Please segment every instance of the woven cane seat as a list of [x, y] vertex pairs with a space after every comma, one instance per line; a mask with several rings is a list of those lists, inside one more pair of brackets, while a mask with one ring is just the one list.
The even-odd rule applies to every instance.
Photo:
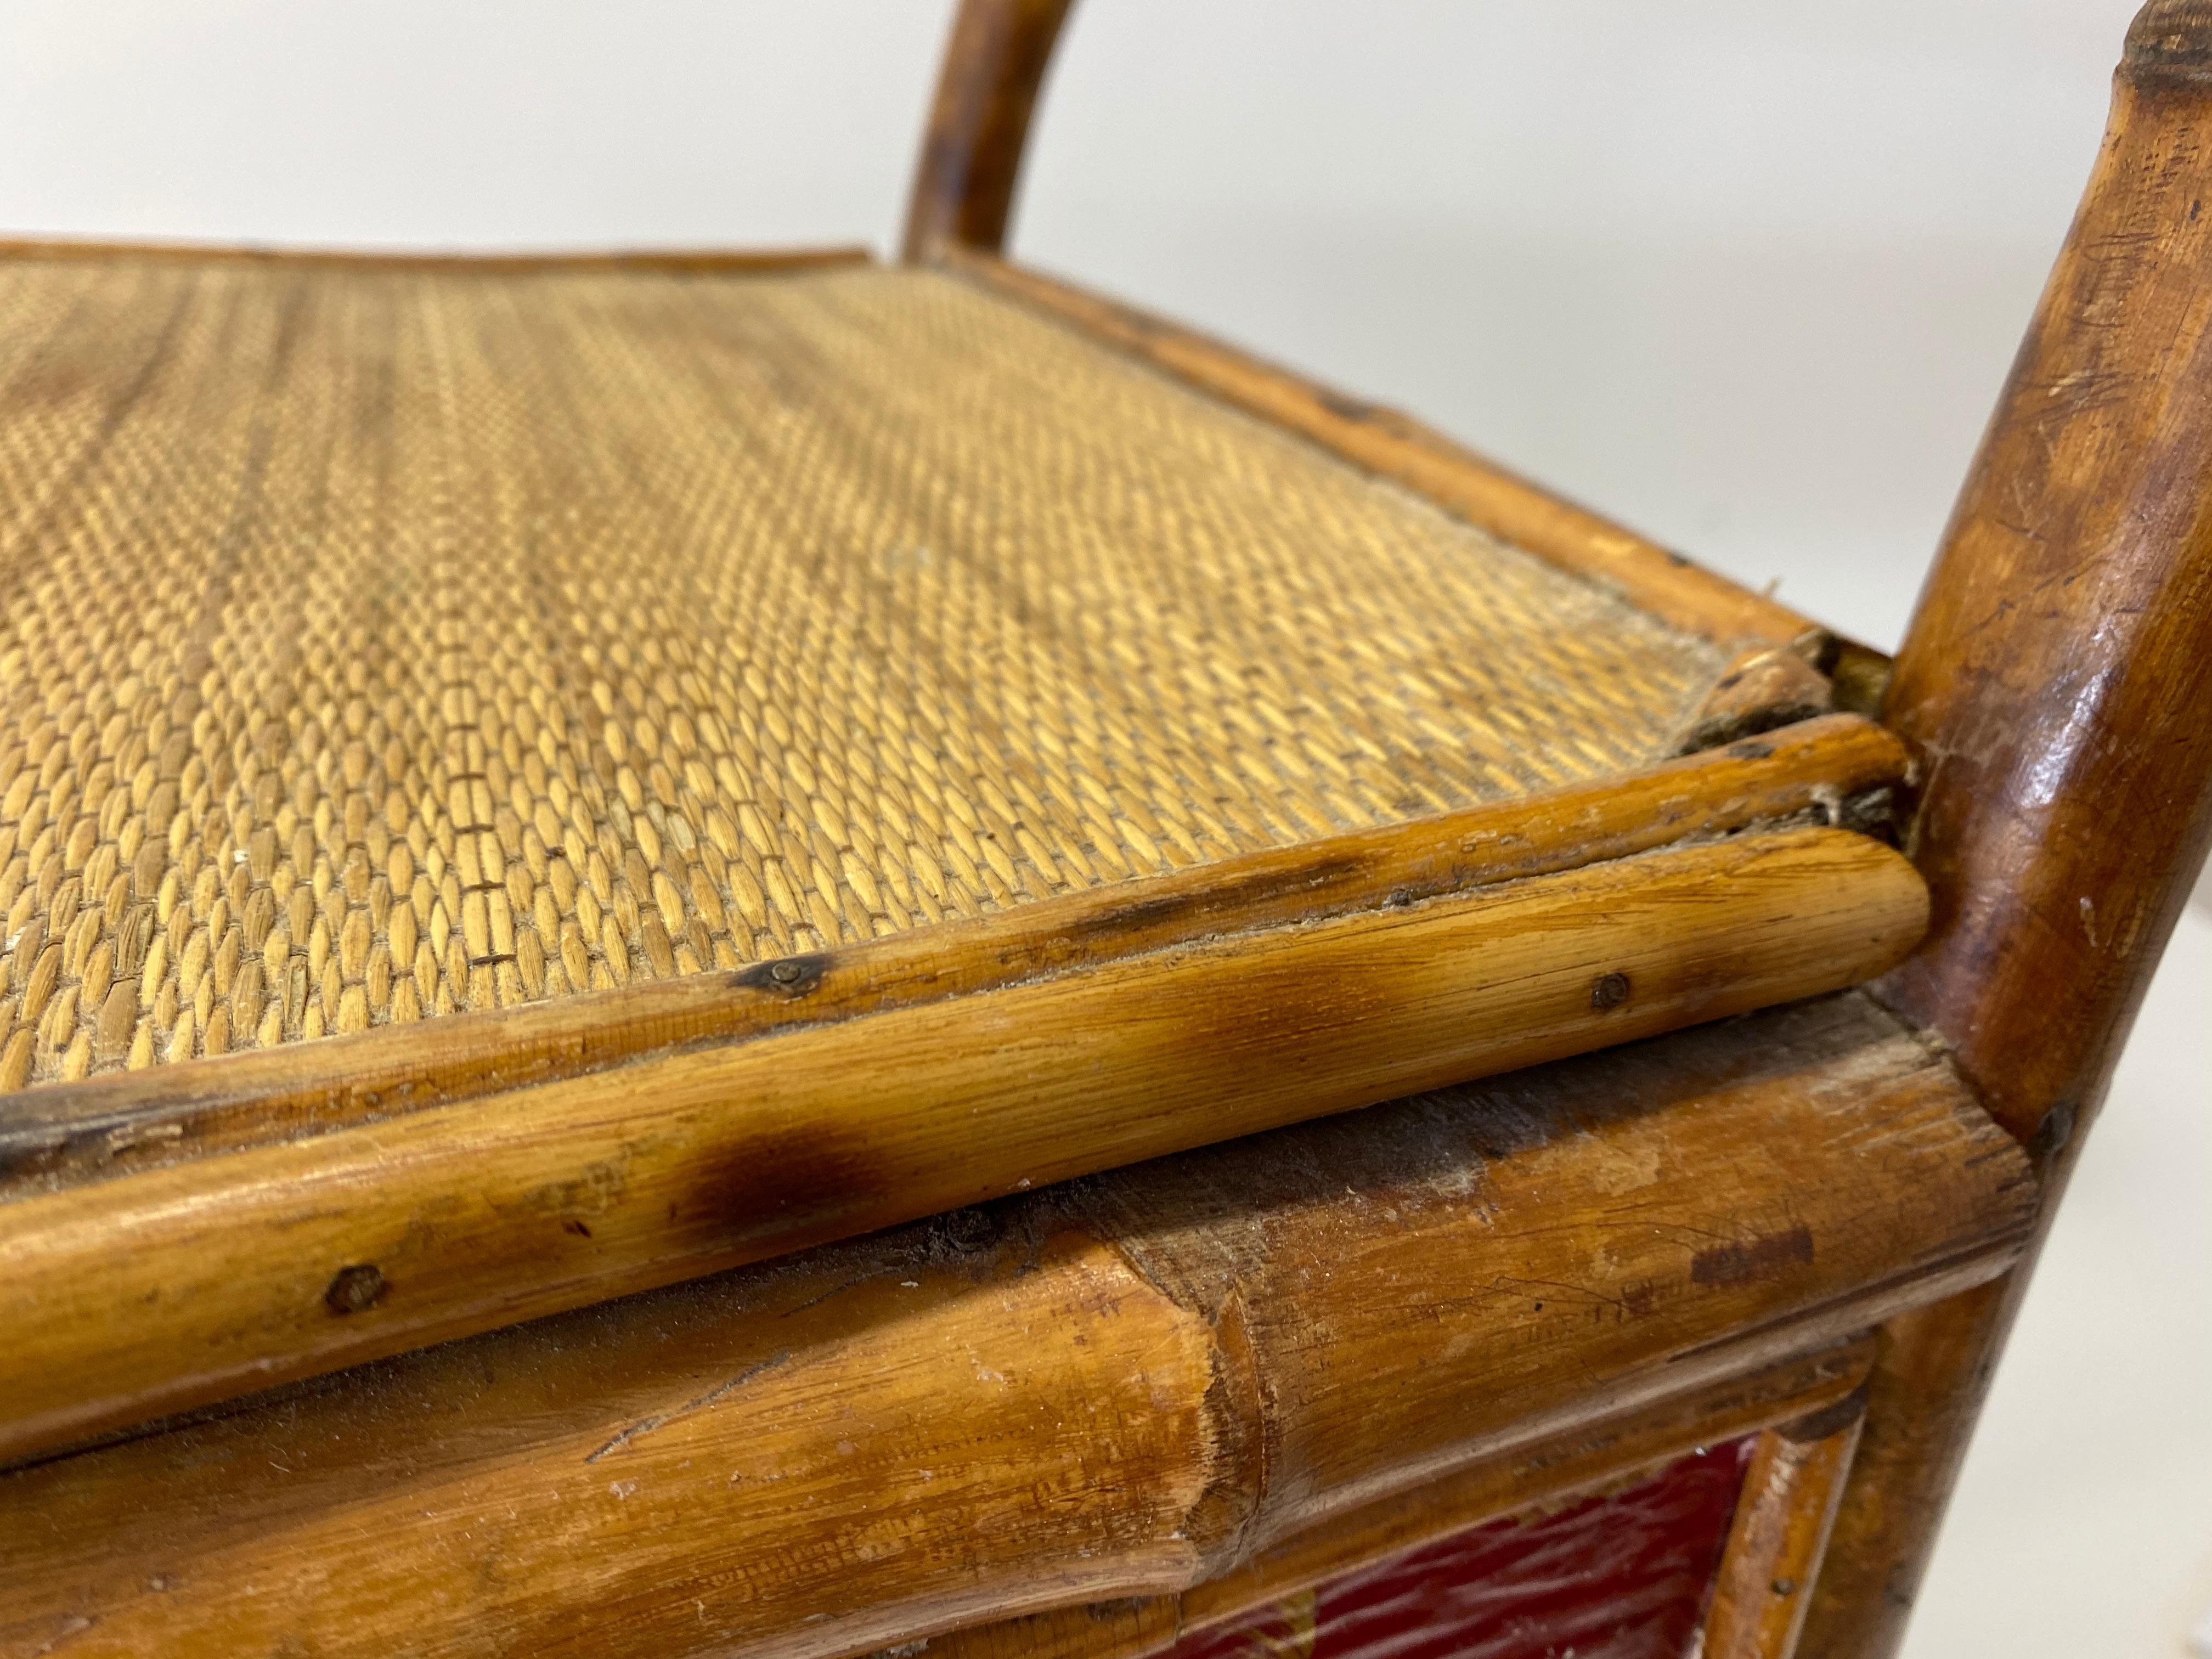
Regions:
[[0, 1089], [731, 967], [1607, 774], [1650, 759], [1724, 665], [1720, 649], [1018, 305], [946, 273], [852, 266], [769, 275], [335, 265], [119, 255], [0, 262]]

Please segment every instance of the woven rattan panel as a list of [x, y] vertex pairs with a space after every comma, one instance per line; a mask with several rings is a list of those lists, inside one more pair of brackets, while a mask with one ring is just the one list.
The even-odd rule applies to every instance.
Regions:
[[1351, 469], [952, 277], [865, 268], [766, 277], [409, 270], [115, 257], [0, 264], [0, 1088], [727, 966], [1602, 774], [1649, 759], [1719, 666], [1717, 653]]

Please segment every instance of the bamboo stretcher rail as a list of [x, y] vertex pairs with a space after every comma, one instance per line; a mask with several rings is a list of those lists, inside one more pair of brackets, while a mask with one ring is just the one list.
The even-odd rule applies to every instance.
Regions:
[[1903, 781], [1903, 749], [1882, 729], [1854, 716], [1832, 716], [1616, 778], [1236, 858], [821, 954], [636, 986], [619, 992], [444, 1019], [433, 1030], [401, 1026], [0, 1097], [0, 1200], [214, 1152], [282, 1141], [520, 1087], [608, 1070], [646, 1055], [963, 996], [1224, 934], [1314, 921], [1548, 874], [1840, 808]]
[[1846, 831], [1804, 829], [1666, 852], [1481, 893], [1189, 947], [1007, 989], [636, 1064], [281, 1146], [251, 1149], [0, 1206], [0, 1326], [16, 1334], [0, 1360], [10, 1454], [276, 1382], [762, 1258], [1012, 1191], [1854, 984], [1902, 958], [1925, 926], [1922, 890], [1901, 857]]
[[1503, 468], [1400, 412], [1343, 394], [1145, 312], [957, 243], [943, 243], [930, 250], [936, 264], [999, 293], [1023, 300], [1249, 413], [1297, 433], [1344, 459], [1406, 486], [1510, 544], [1610, 586], [1642, 610], [1703, 637], [1732, 647], [1789, 646], [1812, 658], [1826, 653], [1832, 638], [1821, 626]]
[[[1852, 985], [1899, 961], [1925, 927], [1924, 895], [1905, 861], [1873, 839], [1825, 827], [1760, 830], [1583, 865], [1583, 859], [1760, 820], [1882, 777], [1885, 744], [1852, 720], [1593, 789], [1437, 821], [1413, 848], [1353, 836], [1191, 893], [1125, 888], [1114, 908], [1087, 900], [714, 979], [714, 1020], [627, 1026], [628, 1063], [592, 1070], [589, 1004], [546, 1017], [557, 1063], [532, 1075], [518, 1044], [494, 1041], [460, 1071], [481, 1093], [294, 1140], [249, 1145], [0, 1202], [0, 1327], [19, 1336], [0, 1357], [0, 1456], [20, 1456], [154, 1415], [1114, 1166]], [[246, 1089], [216, 1120], [289, 1119], [289, 1072], [275, 1054], [177, 1068], [191, 1092], [167, 1121], [187, 1122], [233, 1068]], [[289, 1051], [341, 1078], [354, 1058], [334, 1042]], [[121, 1138], [181, 1142], [143, 1111]], [[417, 1054], [465, 1020], [405, 1033]], [[275, 1074], [274, 1103], [252, 1094]]]
[[1270, 1548], [1496, 1460], [1628, 1434], [1645, 1408], [1695, 1397], [1727, 1417], [1727, 1382], [1822, 1350], [1887, 1316], [1984, 1279], [2009, 1261], [2035, 1200], [2025, 1158], [1972, 1103], [1942, 1060], [1855, 993], [1218, 1146], [371, 1365], [190, 1422], [0, 1476], [0, 1651], [69, 1636], [72, 1659], [302, 1650], [383, 1658], [492, 1650], [633, 1659], [691, 1654], [840, 1656], [1030, 1610], [1188, 1590]]

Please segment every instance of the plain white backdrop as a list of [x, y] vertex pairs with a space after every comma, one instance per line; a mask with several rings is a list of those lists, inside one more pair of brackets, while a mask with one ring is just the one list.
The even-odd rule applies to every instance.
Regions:
[[[2087, 173], [2131, 0], [1085, 0], [1064, 46], [1032, 155], [1018, 252], [1418, 414], [1503, 459], [1879, 646], [1894, 647], [1961, 475]], [[865, 242], [890, 247], [950, 5], [944, 0], [0, 0], [0, 232], [428, 246]], [[2178, 1659], [2212, 1597], [2212, 915], [2185, 921], [2079, 1176], [1998, 1382], [1917, 1615], [1911, 1659]]]

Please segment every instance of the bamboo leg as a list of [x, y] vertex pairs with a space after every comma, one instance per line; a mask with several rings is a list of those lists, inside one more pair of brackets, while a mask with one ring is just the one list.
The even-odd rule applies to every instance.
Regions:
[[[1915, 1024], [1941, 1037], [1992, 1115], [2037, 1156], [2045, 1223], [2105, 1091], [2142, 994], [2203, 858], [2212, 815], [2212, 0], [2151, 0], [2130, 31], [2106, 142], [2082, 208], [1972, 475], [1899, 659], [1883, 715], [1915, 752], [1923, 773], [1909, 851], [1929, 881], [1936, 909], [1929, 942], [1877, 994]], [[2025, 1265], [1998, 1282], [1892, 1322], [1871, 1388], [1867, 1431], [1803, 1645], [1816, 1659], [1882, 1659], [1895, 1650], [1990, 1372], [2027, 1279]]]
[[1882, 1331], [1882, 1352], [1869, 1386], [1865, 1428], [1811, 1607], [1803, 1659], [1853, 1659], [1893, 1652], [1901, 1642], [1923, 1573], [2007, 1329], [2028, 1273], [2017, 1268], [2002, 1279], [1892, 1321]]

